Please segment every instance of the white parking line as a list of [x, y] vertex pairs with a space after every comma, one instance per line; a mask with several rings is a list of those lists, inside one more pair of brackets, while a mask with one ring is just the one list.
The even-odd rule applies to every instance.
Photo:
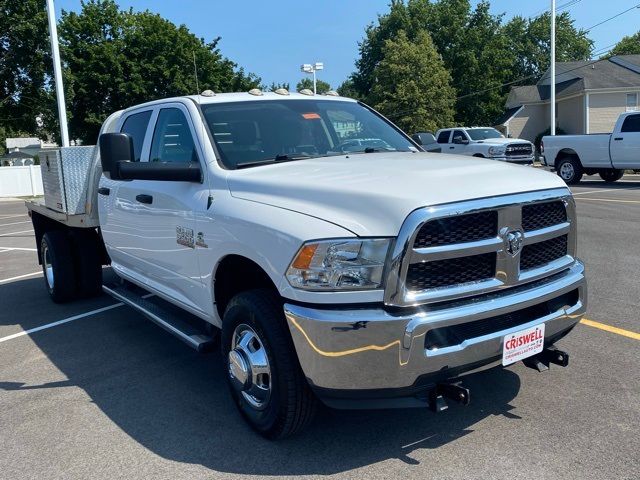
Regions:
[[0, 214], [0, 219], [4, 219], [13, 218], [22, 217], [26, 216], [26, 214]]
[[37, 271], [39, 272], [35, 272], [18, 276], [5, 279], [0, 279], [0, 284], [8, 283], [12, 281], [16, 280], [33, 276], [42, 274], [42, 271]]
[[34, 232], [31, 228], [31, 230], [22, 231], [6, 233], [7, 234], [0, 234], [0, 237], [8, 237], [19, 234], [26, 233], [32, 233]]
[[35, 248], [31, 248], [11, 247], [0, 247], [0, 253], [11, 251], [30, 251], [34, 252], [38, 250]]
[[573, 193], [574, 196], [579, 195], [583, 195], [595, 193], [601, 193], [613, 191], [622, 191], [635, 190], [639, 190], [640, 188], [640, 187], [636, 188], [637, 187], [632, 187], [630, 188], [624, 188], [606, 189], [592, 190], [590, 191]]
[[54, 322], [27, 330], [1, 338], [0, 339], [0, 343], [24, 336], [39, 331], [47, 329], [83, 318], [110, 310], [125, 305], [122, 303], [118, 303], [112, 305], [87, 312]]
[[[40, 331], [64, 324], [90, 316], [117, 308], [124, 305], [124, 303], [121, 302], [104, 307], [80, 314], [47, 324], [0, 338], [0, 343], [4, 342]], [[142, 298], [148, 298], [154, 296], [153, 292], [142, 296]]]
[[0, 227], [4, 227], [14, 225], [22, 224], [31, 223], [31, 221], [24, 221], [20, 222], [16, 222], [5, 224], [0, 224]]

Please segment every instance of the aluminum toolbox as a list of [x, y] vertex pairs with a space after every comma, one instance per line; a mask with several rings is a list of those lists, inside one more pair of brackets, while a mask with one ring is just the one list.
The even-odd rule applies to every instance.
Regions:
[[64, 147], [42, 153], [41, 167], [46, 207], [70, 215], [74, 215], [86, 213], [86, 195], [95, 146], [78, 146], [74, 147]]

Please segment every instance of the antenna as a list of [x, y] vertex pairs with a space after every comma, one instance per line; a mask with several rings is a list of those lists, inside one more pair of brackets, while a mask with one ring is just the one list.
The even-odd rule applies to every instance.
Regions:
[[198, 76], [195, 51], [196, 50], [192, 51], [193, 57], [194, 74], [196, 86], [196, 94], [199, 95], [200, 93], [199, 85], [198, 80]]

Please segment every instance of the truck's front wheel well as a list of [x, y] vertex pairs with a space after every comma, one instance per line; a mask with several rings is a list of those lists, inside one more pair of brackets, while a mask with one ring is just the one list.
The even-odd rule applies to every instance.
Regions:
[[217, 311], [221, 319], [229, 302], [233, 297], [239, 293], [244, 291], [262, 288], [272, 289], [277, 292], [276, 287], [266, 272], [257, 264], [253, 261], [239, 255], [229, 255], [222, 260], [216, 270], [214, 280], [214, 297]]

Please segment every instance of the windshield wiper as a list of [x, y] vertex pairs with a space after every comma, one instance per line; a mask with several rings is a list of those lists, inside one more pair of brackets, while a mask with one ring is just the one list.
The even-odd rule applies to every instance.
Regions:
[[274, 158], [268, 159], [252, 162], [246, 162], [240, 163], [236, 165], [236, 169], [248, 168], [249, 167], [264, 165], [275, 163], [285, 162], [298, 160], [302, 159], [313, 158], [309, 155], [299, 154], [277, 154]]

